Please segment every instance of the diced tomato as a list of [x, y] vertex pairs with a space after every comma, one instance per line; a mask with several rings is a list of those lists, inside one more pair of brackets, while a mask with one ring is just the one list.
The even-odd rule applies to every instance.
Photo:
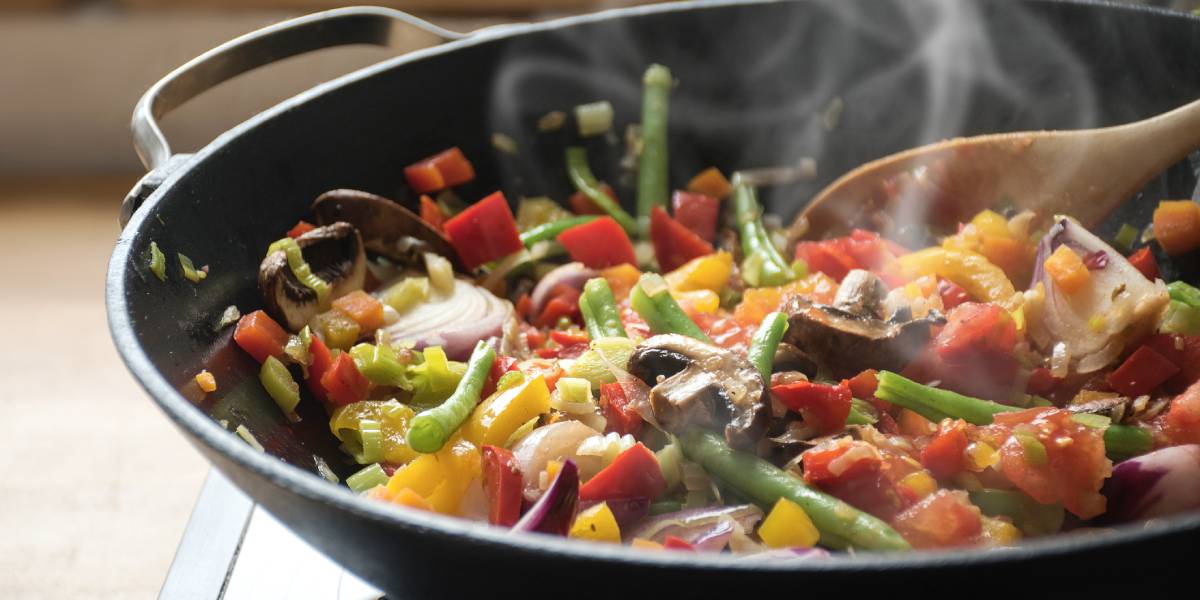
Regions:
[[669, 216], [661, 207], [656, 206], [651, 209], [650, 222], [650, 236], [660, 268], [664, 272], [673, 270], [693, 259], [713, 253], [713, 247], [693, 231]]
[[1172, 400], [1165, 418], [1165, 431], [1172, 444], [1195, 444], [1200, 443], [1200, 381], [1193, 384]]
[[851, 269], [880, 270], [897, 256], [907, 253], [905, 248], [881, 237], [876, 233], [854, 228], [849, 236], [814, 242], [800, 242], [796, 248], [796, 257], [805, 261], [810, 271], [819, 271], [840, 282]]
[[704, 194], [677, 190], [672, 196], [672, 207], [675, 220], [693, 232], [707, 242], [711, 243], [715, 238], [720, 202], [718, 198]]
[[481, 450], [483, 478], [482, 483], [489, 500], [489, 524], [512, 527], [519, 519], [522, 505], [522, 477], [512, 451], [491, 445], [484, 445]]
[[1046, 396], [1052, 393], [1061, 381], [1053, 375], [1050, 370], [1042, 367], [1034, 368], [1031, 373], [1026, 386], [1026, 393], [1042, 396]]
[[1150, 281], [1153, 281], [1159, 277], [1160, 273], [1159, 267], [1155, 258], [1148, 245], [1138, 250], [1128, 257], [1129, 262]]
[[327, 393], [321, 383], [321, 378], [333, 367], [333, 360], [330, 350], [317, 336], [312, 336], [311, 342], [309, 346], [310, 363], [308, 367], [308, 376], [305, 384], [315, 397], [322, 402], [327, 402], [328, 398]]
[[802, 456], [805, 481], [854, 506], [886, 520], [898, 513], [904, 506], [905, 501], [898, 493], [894, 484], [885, 471], [885, 464], [878, 450], [866, 442], [844, 439], [819, 446], [805, 452]]
[[474, 179], [475, 175], [473, 167], [458, 147], [452, 147], [438, 154], [413, 164], [405, 168], [405, 175], [411, 187], [417, 192], [422, 194], [436, 192], [447, 187], [457, 186], [470, 181]]
[[1001, 457], [1001, 471], [1012, 484], [1039, 502], [1045, 504], [1062, 503], [1066, 509], [1082, 519], [1088, 519], [1103, 513], [1106, 499], [1098, 491], [1110, 471], [1111, 463], [1106, 457], [1102, 430], [1076, 422], [1069, 411], [1050, 408], [1034, 408], [1015, 412], [1000, 413], [995, 416], [993, 425], [982, 428], [981, 435], [991, 436], [994, 443], [999, 444]]
[[589, 340], [587, 333], [582, 331], [574, 331], [554, 330], [549, 333], [550, 338], [559, 344], [565, 346], [583, 344], [588, 344]]
[[821, 272], [839, 282], [844, 278], [849, 271], [862, 267], [841, 246], [835, 239], [817, 242], [803, 241], [797, 244], [795, 252], [796, 258], [803, 260], [811, 273], [813, 271]]
[[873, 369], [866, 369], [854, 377], [844, 382], [850, 388], [853, 397], [869, 401], [873, 400], [878, 386], [877, 371]]
[[481, 395], [482, 398], [487, 398], [496, 391], [496, 387], [500, 378], [506, 373], [514, 369], [518, 361], [516, 358], [504, 355], [497, 355], [490, 370]]
[[383, 304], [374, 297], [361, 290], [355, 290], [333, 301], [333, 306], [343, 311], [358, 323], [362, 332], [370, 332], [382, 326], [384, 322], [384, 315]]
[[315, 229], [315, 225], [303, 220], [299, 220], [287, 233], [288, 237], [293, 238], [297, 238], [306, 233]]
[[622, 386], [618, 383], [600, 385], [600, 404], [601, 410], [607, 421], [606, 432], [615, 432], [621, 435], [629, 434], [636, 436], [640, 433], [643, 421], [642, 417], [632, 406]]
[[695, 551], [694, 545], [674, 535], [667, 534], [664, 539], [663, 546], [665, 549], [689, 551]]
[[600, 269], [627, 263], [636, 265], [637, 261], [632, 244], [627, 234], [612, 217], [604, 216], [587, 223], [570, 228], [558, 235], [557, 240], [565, 248], [572, 259], [594, 269]]
[[342, 406], [361, 401], [365, 399], [369, 390], [370, 384], [369, 380], [360, 373], [353, 359], [349, 353], [341, 353], [334, 361], [331, 367], [320, 379], [321, 385], [326, 391], [328, 401], [335, 406]]
[[528, 293], [522, 293], [515, 303], [515, 310], [517, 315], [520, 319], [527, 320], [532, 312], [532, 301]]
[[948, 419], [942, 422], [937, 433], [930, 441], [921, 452], [920, 459], [922, 465], [939, 478], [949, 478], [967, 469], [967, 463], [965, 453], [969, 443], [965, 432], [966, 428], [965, 421]]
[[[717, 346], [743, 354], [748, 350], [749, 342], [758, 323], [749, 326], [734, 318], [726, 316], [721, 312], [715, 313], [701, 313], [694, 315], [693, 320]], [[626, 328], [630, 333], [634, 333], [634, 330]]]
[[581, 501], [598, 501], [611, 499], [646, 498], [652, 501], [662, 495], [666, 487], [660, 466], [654, 453], [639, 442], [617, 456], [612, 463], [603, 469], [580, 487], [579, 496]]
[[420, 215], [423, 220], [436, 230], [442, 230], [445, 221], [445, 217], [439, 205], [431, 198], [427, 195], [422, 194], [420, 198]]
[[948, 312], [946, 325], [937, 336], [934, 345], [940, 358], [952, 364], [959, 364], [1011, 355], [1017, 341], [1017, 333], [1015, 323], [1007, 311], [995, 304], [964, 303]]
[[261, 364], [270, 356], [281, 357], [288, 338], [287, 332], [262, 310], [257, 310], [240, 318], [238, 322], [233, 336], [236, 343]]
[[[582, 192], [576, 192], [568, 198], [568, 203], [574, 213], [581, 215], [606, 215], [607, 213], [593, 202], [587, 195]], [[619, 201], [612, 187], [606, 183], [601, 183], [601, 190], [618, 205]]]
[[946, 279], [939, 278], [937, 286], [937, 291], [942, 299], [943, 305], [946, 310], [950, 310], [960, 305], [970, 301], [971, 297], [965, 289]]
[[523, 327], [527, 345], [531, 348], [537, 348], [542, 346], [546, 341], [546, 336], [541, 330], [536, 327], [529, 325]]
[[966, 492], [961, 491], [939, 490], [897, 515], [891, 524], [914, 548], [944, 548], [964, 545], [969, 543], [980, 535], [982, 528], [981, 511], [969, 502]]
[[1130, 397], [1136, 397], [1150, 392], [1179, 372], [1179, 367], [1148, 345], [1143, 345], [1134, 352], [1115, 370], [1108, 375], [1107, 382], [1112, 389]]
[[829, 433], [840, 430], [844, 427], [851, 405], [852, 395], [850, 387], [846, 384], [832, 385], [803, 381], [773, 386], [770, 393], [790, 409], [801, 414], [807, 423], [816, 427], [820, 433]]
[[510, 207], [502, 192], [496, 191], [445, 222], [444, 230], [463, 263], [470, 270], [488, 262], [524, 249]]
[[554, 389], [557, 382], [563, 375], [563, 371], [556, 361], [537, 358], [531, 358], [518, 363], [516, 369], [526, 374], [527, 379], [531, 379], [539, 375], [542, 376], [546, 384], [550, 389]]

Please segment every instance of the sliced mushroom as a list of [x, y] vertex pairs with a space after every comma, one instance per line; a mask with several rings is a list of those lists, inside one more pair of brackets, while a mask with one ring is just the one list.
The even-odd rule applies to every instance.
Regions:
[[[331, 285], [331, 297], [337, 297], [363, 287], [366, 273], [366, 260], [362, 239], [354, 226], [344, 222], [338, 222], [313, 229], [295, 239], [304, 258], [316, 276]], [[258, 285], [263, 297], [266, 313], [293, 332], [301, 328], [323, 309], [314, 290], [301, 283], [294, 275], [283, 251], [276, 251], [265, 257], [259, 266]]]
[[458, 258], [457, 252], [446, 237], [416, 214], [390, 199], [363, 191], [346, 189], [336, 189], [324, 193], [313, 202], [312, 209], [319, 225], [343, 220], [357, 227], [367, 250], [401, 264], [416, 264], [424, 252], [432, 252], [445, 257], [452, 262], [457, 270], [465, 271]]
[[833, 306], [847, 313], [867, 317], [883, 318], [882, 310], [883, 302], [888, 293], [888, 287], [874, 274], [862, 269], [853, 269], [843, 279], [834, 297]]
[[772, 368], [773, 372], [798, 372], [809, 378], [815, 377], [819, 366], [809, 355], [792, 344], [780, 343], [773, 360]]
[[929, 343], [931, 326], [944, 323], [944, 318], [932, 312], [925, 317], [904, 322], [885, 321], [875, 316], [861, 316], [830, 306], [815, 304], [798, 296], [788, 304], [789, 327], [783, 340], [798, 347], [815, 360], [826, 371], [838, 378], [851, 377], [866, 369], [901, 370]]
[[743, 356], [678, 334], [667, 334], [653, 337], [640, 344], [629, 360], [628, 371], [651, 387], [650, 401], [656, 421], [667, 431], [680, 432], [694, 425], [714, 429], [724, 427], [725, 438], [733, 447], [753, 448], [762, 431], [768, 410], [764, 397], [765, 386], [760, 374]]

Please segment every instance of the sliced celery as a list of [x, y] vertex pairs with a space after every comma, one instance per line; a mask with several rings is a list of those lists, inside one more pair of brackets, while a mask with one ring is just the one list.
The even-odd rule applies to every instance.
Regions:
[[407, 375], [407, 366], [401, 363], [395, 350], [387, 343], [377, 344], [360, 343], [356, 345], [349, 351], [359, 371], [369, 380], [376, 385], [399, 387], [403, 389], [411, 389], [412, 385]]
[[428, 299], [429, 289], [429, 279], [425, 277], [409, 277], [398, 283], [393, 285], [384, 292], [381, 299], [385, 304], [402, 314]]
[[286, 415], [294, 415], [296, 407], [300, 400], [299, 387], [285, 365], [274, 356], [270, 356], [263, 363], [259, 374], [260, 381], [270, 396]]
[[348, 477], [346, 481], [348, 487], [356, 493], [362, 493], [381, 485], [386, 484], [389, 478], [381, 466], [377, 463], [373, 463]]

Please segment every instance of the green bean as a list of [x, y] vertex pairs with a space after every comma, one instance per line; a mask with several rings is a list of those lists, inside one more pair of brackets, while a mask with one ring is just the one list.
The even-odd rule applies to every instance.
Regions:
[[907, 550], [911, 547], [898, 533], [883, 521], [840, 500], [810, 487], [802, 481], [752, 454], [731, 449], [717, 433], [693, 429], [686, 432], [679, 438], [685, 455], [691, 460], [698, 463], [708, 472], [768, 512], [782, 496], [802, 507], [820, 532], [822, 545], [838, 548], [847, 546], [864, 550]]
[[460, 427], [477, 404], [495, 358], [495, 352], [486, 342], [480, 341], [473, 351], [464, 374], [452, 395], [441, 404], [417, 415], [411, 422], [406, 438], [410, 447], [418, 452], [431, 453], [441, 449], [454, 431]]
[[[1018, 407], [1009, 406], [919, 384], [889, 371], [881, 371], [878, 376], [879, 385], [876, 393], [877, 397], [914, 411], [935, 422], [948, 418], [960, 418], [976, 425], [987, 425], [992, 423], [995, 414], [1023, 410]], [[1142, 427], [1123, 425], [1106, 425], [1104, 433], [1106, 453], [1112, 458], [1125, 458], [1149, 451], [1152, 446], [1152, 435]]]
[[603, 331], [593, 312], [589, 300], [586, 295], [581, 295], [578, 300], [578, 304], [583, 322], [589, 337], [592, 340], [598, 339], [603, 336]]
[[769, 383], [772, 371], [773, 360], [781, 340], [788, 327], [788, 319], [785, 313], [777, 311], [766, 315], [751, 340], [747, 358], [758, 370], [765, 382]]
[[678, 333], [711, 344], [711, 339], [692, 321], [671, 296], [666, 283], [661, 276], [655, 273], [644, 273], [631, 293], [631, 306], [647, 323], [654, 334]]
[[1040, 504], [1021, 492], [995, 489], [981, 489], [969, 492], [971, 503], [979, 507], [984, 514], [992, 517], [1001, 516], [1008, 517], [1025, 535], [1036, 536], [1057, 533], [1061, 528], [1065, 514], [1061, 504]]
[[588, 157], [585, 149], [581, 147], [567, 147], [566, 152], [566, 159], [568, 174], [576, 190], [584, 194], [598, 207], [619, 223], [626, 232], [632, 235], [637, 232], [637, 224], [634, 218], [630, 215], [605, 193], [593, 174], [588, 163]]
[[643, 102], [641, 132], [642, 147], [639, 161], [637, 199], [639, 224], [643, 232], [647, 231], [651, 209], [655, 206], [666, 207], [669, 193], [667, 128], [670, 90], [673, 82], [670, 70], [663, 65], [651, 64], [643, 76]]
[[597, 339], [601, 337], [627, 337], [614, 296], [608, 283], [604, 278], [594, 278], [587, 281], [584, 286], [580, 305], [582, 310], [585, 303], [591, 316], [589, 321], [588, 314], [584, 315], [589, 334], [592, 339]]
[[591, 222], [598, 217], [592, 215], [584, 215], [570, 217], [536, 226], [520, 234], [520, 241], [528, 248], [541, 241], [555, 239], [562, 232], [573, 227]]
[[765, 229], [761, 219], [762, 210], [758, 202], [754, 187], [735, 177], [734, 186], [734, 193], [736, 220], [744, 256], [742, 272], [746, 281], [754, 287], [783, 285], [795, 279], [797, 274], [778, 252]]
[[851, 408], [846, 420], [846, 425], [874, 425], [878, 420], [870, 410], [868, 405], [865, 401], [855, 398], [852, 402]]

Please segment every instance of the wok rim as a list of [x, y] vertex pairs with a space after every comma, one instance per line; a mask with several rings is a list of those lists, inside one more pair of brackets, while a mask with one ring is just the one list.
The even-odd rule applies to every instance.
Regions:
[[[173, 169], [122, 230], [109, 261], [106, 276], [106, 311], [111, 337], [126, 368], [172, 422], [199, 443], [270, 484], [314, 502], [336, 508], [356, 518], [416, 535], [438, 535], [453, 543], [484, 544], [499, 550], [516, 550], [533, 554], [551, 554], [582, 562], [593, 561], [623, 563], [642, 567], [713, 571], [841, 573], [980, 567], [1068, 555], [1081, 551], [1138, 545], [1174, 533], [1200, 533], [1200, 513], [1126, 524], [1096, 535], [1063, 534], [1028, 541], [1012, 547], [903, 552], [867, 552], [814, 561], [754, 561], [727, 554], [667, 553], [536, 534], [516, 534], [484, 523], [420, 511], [405, 510], [355, 495], [349, 489], [257, 451], [203, 413], [177, 391], [157, 369], [135, 335], [124, 286], [134, 244], [153, 208], [194, 168], [234, 140], [262, 124], [319, 97], [392, 68], [496, 40], [610, 20], [729, 6], [763, 5], [795, 0], [691, 0], [680, 2], [613, 9], [530, 24], [503, 25], [482, 30], [477, 35], [400, 55], [365, 67], [313, 87], [267, 109], [224, 132]], [[1157, 7], [1118, 4], [1104, 0], [1023, 0], [1029, 3], [1080, 5], [1099, 9], [1151, 13], [1161, 18], [1194, 20], [1198, 17]]]

